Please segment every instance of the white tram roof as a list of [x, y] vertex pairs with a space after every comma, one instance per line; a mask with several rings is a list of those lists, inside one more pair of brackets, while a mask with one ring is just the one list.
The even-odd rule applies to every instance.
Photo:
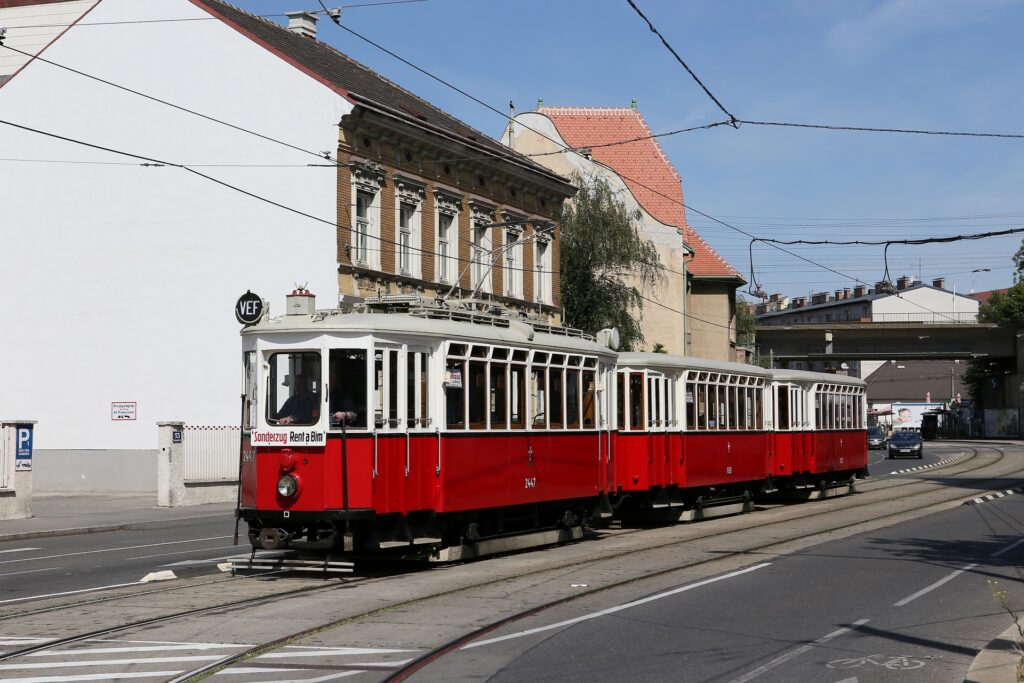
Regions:
[[646, 367], [684, 369], [758, 376], [770, 379], [771, 372], [758, 366], [725, 361], [718, 361], [694, 357], [648, 352], [626, 352], [618, 354], [618, 366], [623, 367], [635, 368]]
[[815, 383], [822, 383], [846, 385], [860, 386], [865, 387], [866, 383], [863, 379], [857, 378], [852, 376], [787, 369], [778, 369], [770, 371], [776, 381], [808, 384]]
[[[543, 349], [566, 353], [581, 353], [613, 357], [614, 351], [588, 337], [576, 336], [568, 331], [562, 334], [556, 332], [562, 328], [539, 323], [536, 330], [529, 320], [508, 320], [507, 324], [431, 318], [405, 313], [357, 313], [328, 309], [305, 315], [284, 315], [272, 318], [265, 318], [258, 323], [241, 329], [241, 335], [271, 340], [278, 334], [371, 334], [376, 333], [430, 337], [437, 339]], [[533, 335], [532, 341], [528, 336], [531, 331]]]

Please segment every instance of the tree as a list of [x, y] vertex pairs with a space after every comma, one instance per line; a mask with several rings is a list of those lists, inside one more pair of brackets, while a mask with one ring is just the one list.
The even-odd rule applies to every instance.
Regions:
[[639, 235], [640, 212], [628, 210], [615, 196], [607, 181], [599, 178], [584, 178], [577, 174], [572, 179], [579, 189], [572, 202], [567, 202], [563, 211], [561, 226], [561, 291], [565, 320], [567, 324], [594, 335], [603, 328], [618, 328], [621, 350], [633, 350], [645, 341], [640, 326], [644, 300], [641, 290], [652, 291], [663, 278], [664, 269], [654, 245]]
[[[995, 323], [1002, 326], [1018, 328], [1024, 327], [1024, 240], [1012, 259], [1015, 265], [1014, 284], [1004, 293], [996, 292], [991, 295], [987, 302], [979, 305], [978, 322]], [[992, 372], [989, 362], [984, 359], [970, 359], [963, 379], [975, 401], [981, 402], [985, 383]]]
[[736, 314], [737, 346], [754, 346], [756, 339], [756, 318], [751, 311], [749, 302], [742, 296], [737, 293], [735, 306]]

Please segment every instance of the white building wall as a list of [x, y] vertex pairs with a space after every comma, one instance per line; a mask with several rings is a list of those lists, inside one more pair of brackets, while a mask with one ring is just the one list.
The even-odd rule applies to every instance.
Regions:
[[[324, 308], [336, 301], [336, 170], [308, 166], [315, 158], [35, 61], [0, 88], [0, 119], [162, 160], [195, 165], [197, 170], [325, 220], [318, 222], [269, 205], [174, 167], [143, 167], [131, 159], [0, 125], [0, 157], [27, 161], [0, 161], [3, 200], [0, 316], [3, 320], [0, 413], [37, 419], [36, 449], [156, 448], [158, 420], [178, 419], [193, 424], [238, 424], [242, 349], [232, 304], [247, 288], [262, 295], [280, 313], [286, 291], [306, 282]], [[352, 107], [339, 96], [219, 20], [74, 27], [43, 53], [49, 59], [313, 151], [337, 150], [337, 123]], [[87, 17], [93, 23], [210, 16], [186, 0], [103, 0]], [[135, 421], [111, 421], [111, 402], [137, 401]], [[287, 167], [240, 167], [247, 164], [281, 164]]]
[[960, 322], [961, 323], [976, 321], [979, 301], [954, 294], [948, 291], [931, 288], [926, 286], [901, 291], [896, 295], [876, 299], [872, 303], [872, 319], [877, 322], [901, 322], [904, 315], [908, 321], [918, 321], [935, 324]]

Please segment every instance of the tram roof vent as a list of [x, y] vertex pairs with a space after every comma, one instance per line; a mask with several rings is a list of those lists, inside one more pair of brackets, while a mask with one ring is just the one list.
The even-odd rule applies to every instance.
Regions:
[[286, 296], [286, 315], [311, 315], [315, 313], [315, 295], [303, 287], [297, 287], [292, 293]]

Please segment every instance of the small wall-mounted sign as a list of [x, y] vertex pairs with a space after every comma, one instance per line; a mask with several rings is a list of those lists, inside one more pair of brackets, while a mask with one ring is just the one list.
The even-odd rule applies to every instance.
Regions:
[[128, 402], [111, 402], [111, 421], [132, 421], [137, 419], [137, 402], [132, 401]]
[[172, 444], [179, 444], [183, 442], [183, 429], [174, 429], [172, 432]]
[[33, 429], [32, 425], [26, 425], [22, 424], [16, 426], [15, 472], [22, 472], [32, 471], [32, 447]]

